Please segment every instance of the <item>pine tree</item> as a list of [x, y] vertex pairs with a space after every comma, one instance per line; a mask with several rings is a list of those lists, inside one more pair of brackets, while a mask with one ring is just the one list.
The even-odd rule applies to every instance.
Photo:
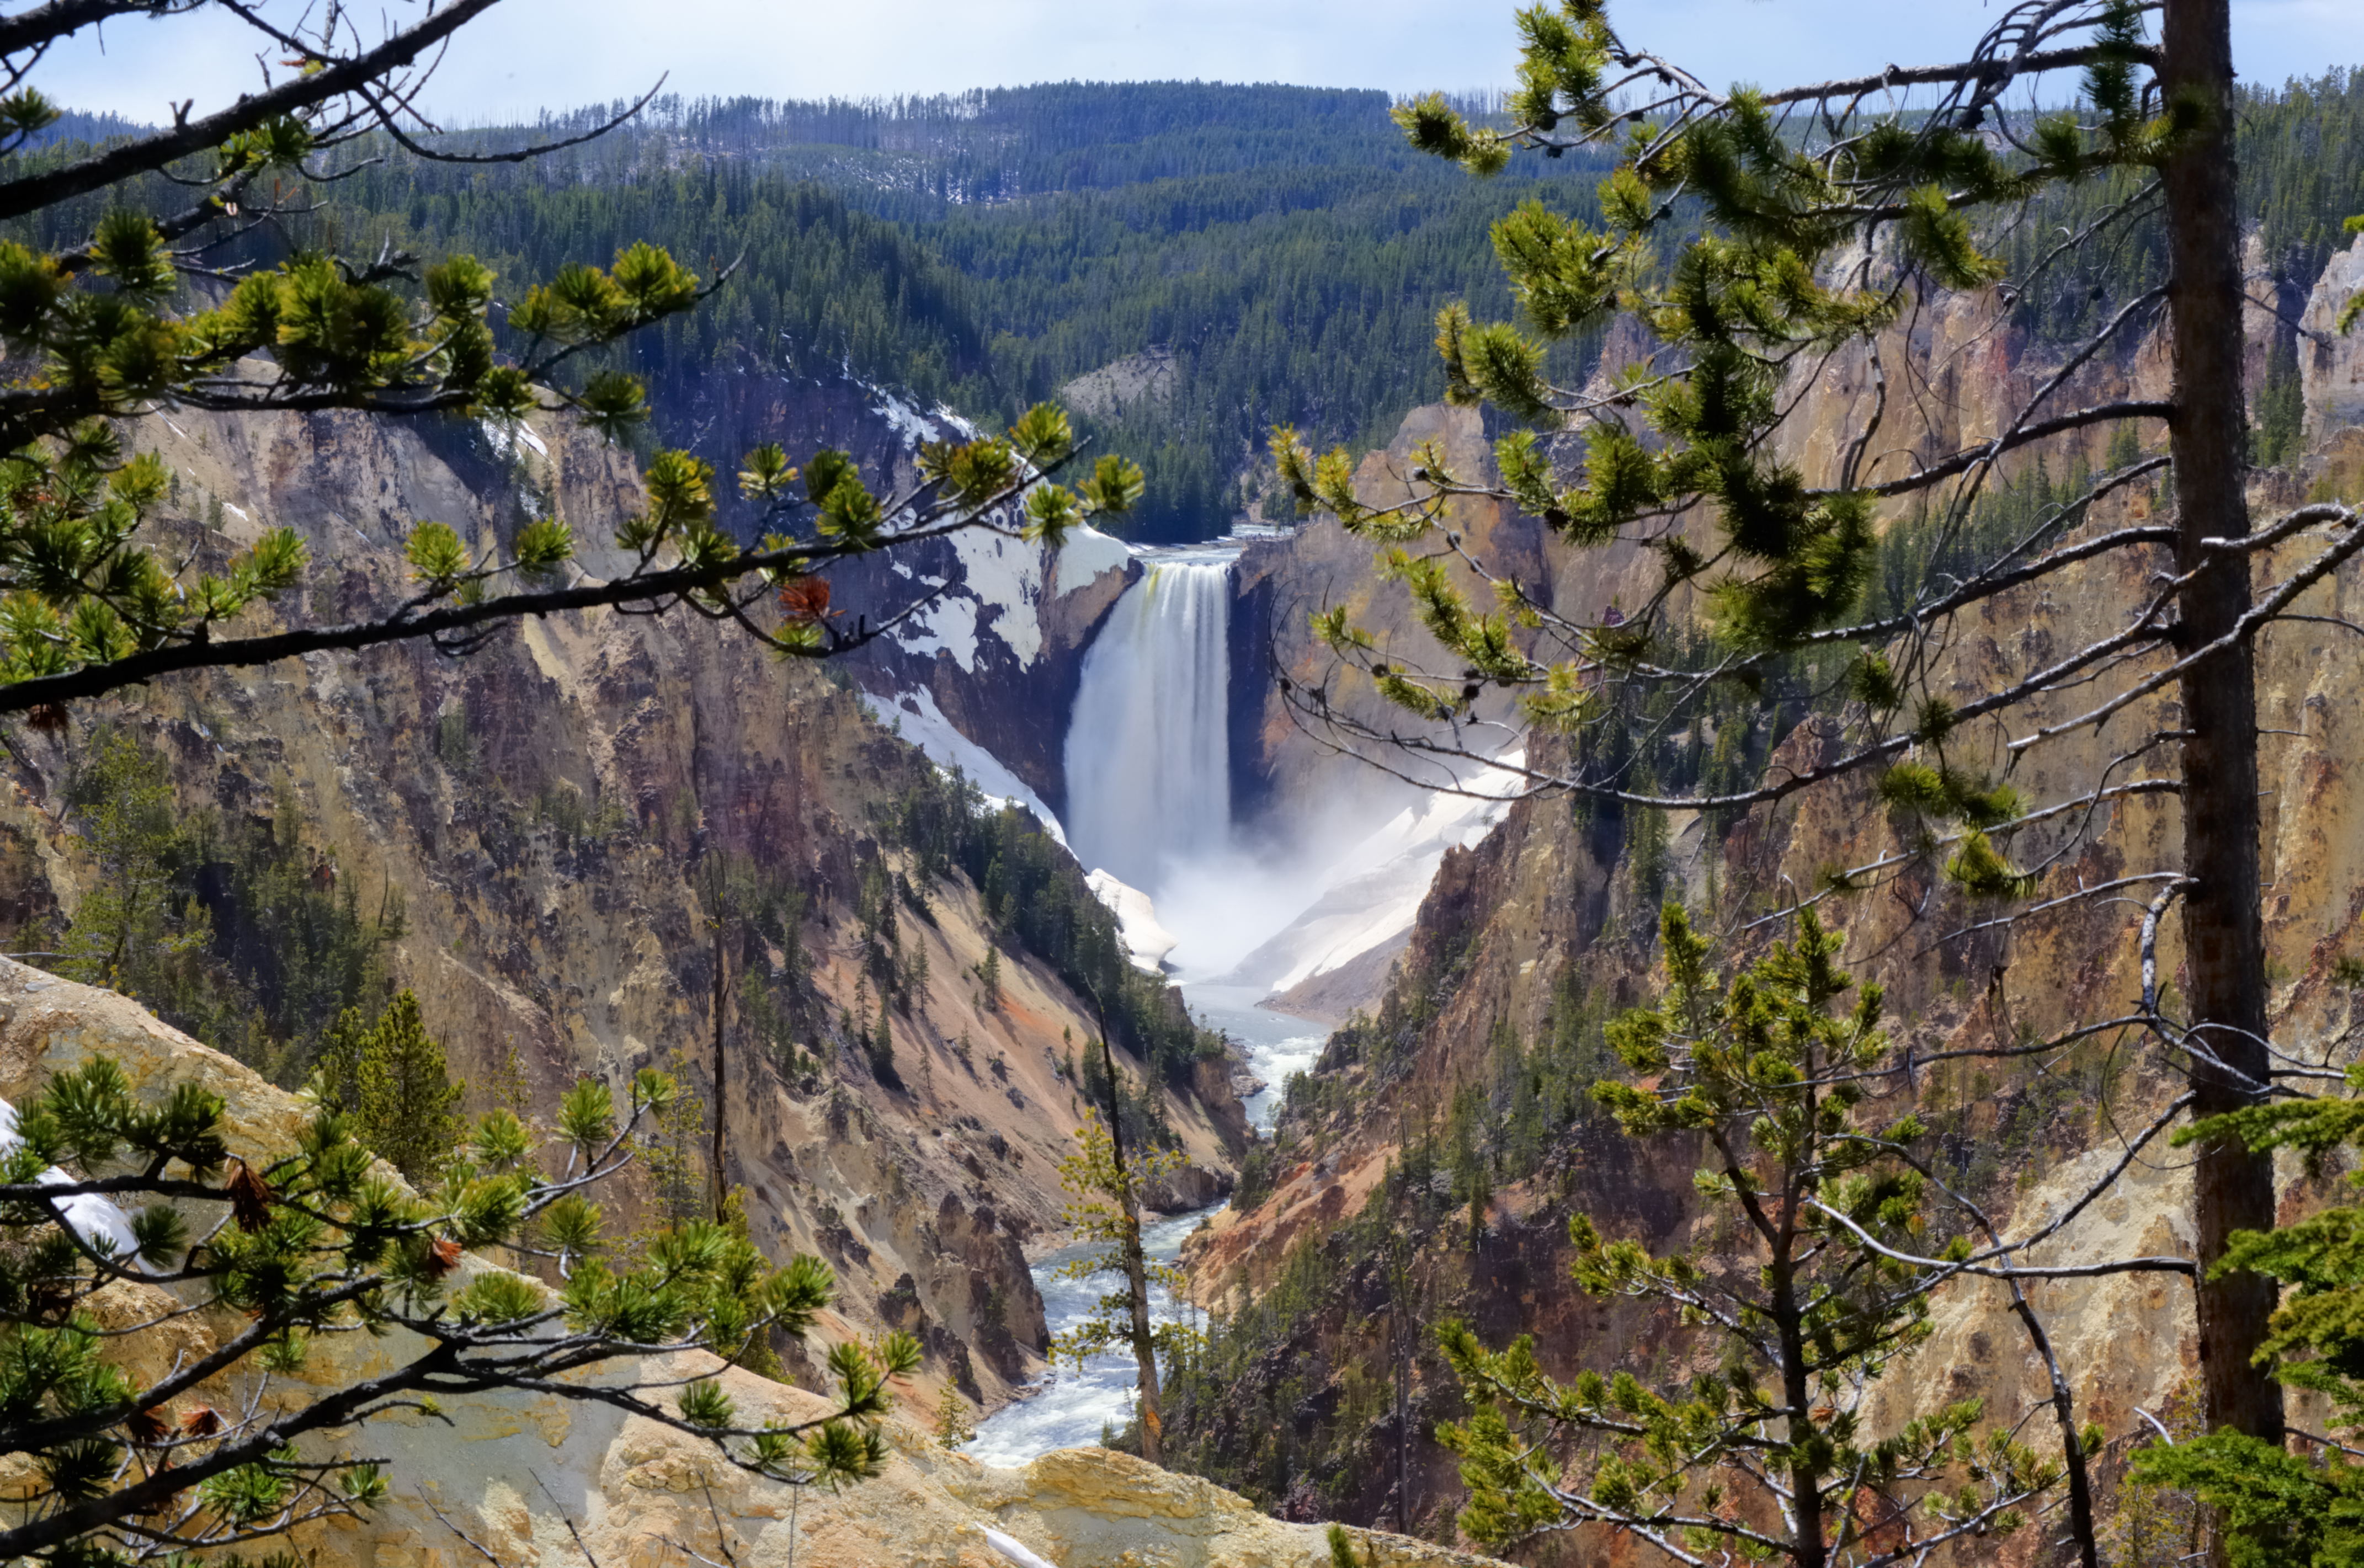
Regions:
[[[1860, 1404], [1890, 1361], [1926, 1337], [1931, 1276], [1895, 1252], [1916, 1245], [1925, 1228], [1927, 1184], [1910, 1156], [1918, 1124], [1873, 1120], [1865, 1105], [1884, 1046], [1878, 986], [1842, 1006], [1853, 981], [1835, 962], [1842, 940], [1804, 912], [1794, 938], [1727, 983], [1710, 969], [1710, 948], [1676, 905], [1663, 911], [1664, 996], [1614, 1021], [1610, 1036], [1635, 1082], [1604, 1081], [1594, 1092], [1629, 1138], [1679, 1136], [1704, 1152], [1695, 1188], [1736, 1222], [1737, 1259], [1683, 1251], [1658, 1257], [1585, 1214], [1570, 1220], [1574, 1283], [1589, 1296], [1664, 1305], [1708, 1336], [1691, 1373], [1654, 1388], [1648, 1364], [1559, 1383], [1543, 1373], [1528, 1339], [1489, 1352], [1465, 1324], [1446, 1323], [1438, 1335], [1474, 1412], [1438, 1431], [1471, 1489], [1462, 1528], [1489, 1545], [1590, 1522], [1630, 1532], [1675, 1562], [1769, 1561], [1804, 1567], [1922, 1560], [1950, 1541], [1982, 1540], [2016, 1532], [2064, 1475], [2000, 1425], [1983, 1429], [1978, 1401], [1955, 1402], [1888, 1433], [1866, 1429]], [[1561, 1449], [1533, 1440], [1536, 1430], [1595, 1438], [1570, 1477]]]
[[322, 1038], [316, 1053], [315, 1074], [311, 1087], [316, 1097], [329, 1109], [348, 1115], [357, 1113], [361, 1100], [361, 1061], [372, 1035], [371, 1024], [359, 1007], [348, 1007], [340, 1014]]
[[[2333, 1205], [2290, 1224], [2234, 1234], [2224, 1267], [2253, 1270], [2284, 1286], [2261, 1350], [2261, 1359], [2278, 1383], [2320, 1399], [2327, 1414], [2326, 1431], [2307, 1454], [2227, 1427], [2145, 1447], [2133, 1455], [2132, 1481], [2142, 1486], [2187, 1490], [2214, 1508], [2230, 1528], [2227, 1558], [2237, 1568], [2269, 1568], [2281, 1563], [2352, 1564], [2364, 1561], [2364, 1466], [2357, 1463], [2357, 1440], [2364, 1431], [2364, 1205]], [[2254, 1155], [2288, 1150], [2315, 1172], [2364, 1145], [2364, 1102], [2345, 1098], [2251, 1106], [2195, 1126], [2178, 1135], [2182, 1143], [2230, 1137]], [[2364, 983], [2364, 970], [2350, 957], [2340, 982], [2351, 988]]]
[[975, 1428], [966, 1402], [948, 1380], [941, 1393], [932, 1430], [937, 1441], [946, 1449], [956, 1450], [975, 1437]]
[[[717, 519], [716, 466], [682, 450], [656, 450], [643, 467], [646, 506], [614, 534], [625, 568], [598, 582], [561, 583], [578, 549], [571, 525], [555, 515], [522, 522], [498, 550], [477, 550], [445, 522], [418, 522], [404, 542], [413, 581], [401, 606], [345, 625], [306, 618], [309, 547], [293, 528], [269, 527], [227, 563], [196, 565], [143, 526], [168, 505], [172, 480], [157, 454], [128, 452], [117, 424], [170, 403], [233, 414], [340, 409], [402, 417], [447, 413], [512, 427], [537, 416], [563, 415], [613, 440], [648, 418], [644, 384], [612, 366], [569, 382], [574, 360], [693, 311], [719, 287], [647, 241], [626, 241], [605, 265], [575, 253], [557, 258], [549, 280], [503, 285], [480, 260], [460, 251], [419, 270], [408, 251], [354, 266], [323, 248], [298, 245], [236, 272], [236, 286], [194, 297], [179, 286], [185, 261], [310, 209], [307, 183], [369, 166], [353, 144], [373, 128], [401, 138], [409, 162], [484, 164], [484, 152], [450, 152], [397, 128], [389, 107], [414, 90], [409, 72], [496, 0], [462, 0], [364, 42], [332, 6], [281, 27], [241, 10], [262, 40], [266, 86], [204, 117], [28, 159], [62, 115], [31, 82], [49, 50], [142, 5], [106, 0], [54, 7], [8, 31], [13, 88], [0, 106], [0, 221], [26, 235], [60, 234], [54, 252], [12, 239], [0, 252], [10, 354], [35, 367], [0, 410], [0, 451], [21, 479], [0, 511], [0, 548], [31, 587], [0, 627], [0, 713], [43, 710], [180, 671], [251, 665], [305, 651], [350, 651], [428, 637], [454, 648], [527, 615], [608, 606], [655, 614], [691, 601], [788, 657], [828, 657], [866, 639], [837, 628], [824, 574], [834, 562], [891, 546], [886, 508], [846, 453], [824, 449], [799, 464], [773, 442], [748, 451], [735, 477], [761, 548], [749, 550]], [[1016, 509], [1025, 536], [1055, 546], [1089, 517], [1127, 511], [1143, 495], [1140, 467], [1112, 451], [1064, 480], [1079, 450], [1067, 416], [1046, 403], [1020, 414], [1002, 433], [922, 451], [911, 527], [978, 528]], [[488, 156], [515, 162], [610, 131], [646, 103], [577, 137]], [[237, 628], [240, 616], [273, 602], [292, 623], [268, 635]], [[151, 214], [165, 170], [184, 192]], [[498, 295], [507, 337], [488, 319]]]
[[988, 1011], [999, 1011], [1002, 1003], [1001, 985], [1001, 963], [998, 947], [989, 946], [976, 972], [981, 986], [984, 1005]]
[[1092, 1251], [1060, 1267], [1060, 1277], [1080, 1281], [1114, 1274], [1119, 1286], [1099, 1296], [1083, 1321], [1055, 1337], [1051, 1355], [1077, 1365], [1114, 1347], [1128, 1350], [1135, 1356], [1144, 1458], [1160, 1462], [1159, 1356], [1172, 1362], [1188, 1352], [1189, 1330], [1183, 1324], [1153, 1324], [1147, 1308], [1152, 1284], [1178, 1292], [1184, 1283], [1178, 1269], [1148, 1259], [1141, 1240], [1141, 1213], [1147, 1186], [1180, 1163], [1172, 1151], [1128, 1149], [1097, 1107], [1087, 1107], [1075, 1151], [1060, 1162], [1061, 1182], [1067, 1197], [1062, 1219]]
[[448, 1074], [444, 1046], [425, 1030], [415, 994], [407, 989], [396, 995], [361, 1045], [354, 1074], [356, 1134], [367, 1147], [393, 1163], [415, 1186], [423, 1187], [434, 1181], [458, 1145], [463, 1123], [457, 1112], [463, 1090]]
[[897, 1068], [891, 1029], [891, 1012], [888, 998], [883, 994], [879, 997], [875, 1029], [869, 1040], [869, 1056], [874, 1073], [881, 1083], [891, 1087], [901, 1087], [901, 1082]]
[[129, 734], [117, 731], [101, 736], [87, 764], [74, 778], [68, 793], [82, 807], [87, 844], [98, 870], [61, 941], [58, 972], [71, 978], [127, 992], [155, 1007], [167, 1004], [173, 960], [201, 951], [211, 934], [203, 906], [176, 908], [173, 863], [185, 851], [169, 775], [161, 758]]
[[[650, 1380], [649, 1357], [736, 1356], [777, 1330], [802, 1338], [833, 1297], [830, 1269], [809, 1255], [775, 1270], [743, 1237], [706, 1218], [656, 1238], [641, 1262], [614, 1259], [589, 1194], [626, 1168], [633, 1138], [676, 1085], [654, 1071], [635, 1075], [626, 1113], [603, 1082], [581, 1080], [562, 1100], [549, 1148], [506, 1109], [479, 1119], [446, 1187], [414, 1200], [374, 1178], [350, 1117], [324, 1108], [290, 1138], [257, 1148], [229, 1122], [221, 1097], [191, 1082], [159, 1101], [138, 1095], [119, 1063], [102, 1056], [55, 1075], [27, 1103], [11, 1173], [26, 1181], [55, 1163], [47, 1190], [75, 1197], [76, 1229], [110, 1246], [66, 1245], [49, 1205], [0, 1212], [0, 1314], [7, 1318], [15, 1404], [0, 1409], [0, 1443], [48, 1477], [75, 1476], [76, 1508], [25, 1509], [0, 1525], [0, 1546], [10, 1562], [76, 1568], [173, 1544], [235, 1549], [381, 1507], [396, 1485], [355, 1430], [388, 1410], [507, 1390], [623, 1408], [677, 1426], [714, 1445], [719, 1461], [795, 1487], [875, 1476], [889, 1455], [876, 1424], [892, 1407], [889, 1380], [917, 1370], [920, 1346], [903, 1334], [831, 1354], [838, 1395], [816, 1418], [750, 1433], [718, 1381]], [[273, 1391], [262, 1412], [192, 1407], [186, 1358], [125, 1358], [95, 1333], [90, 1303], [104, 1292], [119, 1334], [171, 1333], [196, 1303], [231, 1312], [240, 1331], [223, 1359]], [[467, 1248], [509, 1246], [530, 1230], [566, 1280], [563, 1304], [534, 1279], [467, 1262]], [[366, 1385], [309, 1358], [316, 1334], [370, 1335]], [[168, 1276], [187, 1297], [124, 1286]]]
[[2296, 453], [2303, 431], [2304, 406], [2294, 338], [2278, 332], [2268, 352], [2264, 382], [2258, 393], [2255, 433], [2258, 462], [2266, 466], [2280, 465]]
[[909, 949], [904, 987], [905, 1010], [909, 1012], [915, 1003], [924, 1006], [929, 983], [929, 962], [924, 934], [916, 934]]

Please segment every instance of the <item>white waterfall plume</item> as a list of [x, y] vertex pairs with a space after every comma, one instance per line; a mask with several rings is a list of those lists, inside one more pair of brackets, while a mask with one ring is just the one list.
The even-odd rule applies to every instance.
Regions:
[[1227, 557], [1171, 559], [1155, 564], [1120, 601], [1087, 651], [1065, 748], [1068, 840], [1081, 862], [1154, 896], [1176, 870], [1221, 855], [1231, 833], [1228, 625], [1231, 559]]

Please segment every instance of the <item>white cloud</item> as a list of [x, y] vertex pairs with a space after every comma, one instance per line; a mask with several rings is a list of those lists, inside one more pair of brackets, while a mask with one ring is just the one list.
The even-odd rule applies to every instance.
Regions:
[[[875, 96], [1057, 80], [1201, 79], [1411, 89], [1503, 83], [1516, 53], [1510, 0], [896, 0], [813, 5], [738, 0], [507, 0], [455, 42], [431, 96], [436, 112], [458, 123], [529, 117], [535, 110], [634, 96], [668, 70], [671, 89], [691, 95]], [[1716, 85], [1737, 79], [1769, 83], [1876, 71], [1884, 64], [1957, 57], [2001, 10], [1991, 0], [1651, 0], [1613, 9], [1631, 39], [1680, 60]], [[70, 106], [160, 120], [169, 103], [195, 95], [202, 110], [259, 81], [251, 33], [216, 15], [203, 19], [125, 22], [45, 61], [36, 82]], [[2235, 0], [2236, 54], [2247, 80], [2273, 83], [2358, 59], [2354, 0]], [[385, 7], [396, 21], [418, 14], [414, 1]]]

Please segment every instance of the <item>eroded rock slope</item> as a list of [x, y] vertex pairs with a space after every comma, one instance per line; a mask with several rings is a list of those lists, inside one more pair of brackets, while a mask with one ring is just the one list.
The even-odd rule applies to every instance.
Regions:
[[[717, 864], [738, 867], [796, 910], [794, 954], [777, 927], [729, 959], [726, 1177], [744, 1188], [757, 1240], [773, 1255], [820, 1251], [842, 1280], [841, 1333], [910, 1328], [931, 1350], [919, 1400], [947, 1380], [987, 1406], [1041, 1368], [1046, 1331], [1023, 1251], [1059, 1225], [1057, 1171], [1081, 1112], [1068, 1062], [1093, 1029], [1087, 1006], [986, 915], [976, 888], [957, 870], [917, 896], [891, 897], [907, 999], [891, 1016], [892, 1071], [854, 1043], [878, 1013], [859, 910], [866, 878], [910, 891], [917, 870], [876, 815], [923, 778], [930, 764], [881, 724], [842, 675], [774, 657], [726, 628], [678, 615], [555, 617], [512, 628], [464, 659], [417, 645], [203, 675], [75, 710], [65, 730], [17, 735], [0, 817], [6, 913], [34, 934], [72, 913], [101, 871], [67, 792], [102, 730], [128, 731], [169, 758], [180, 810], [277, 822], [368, 910], [399, 902], [407, 929], [390, 955], [390, 984], [414, 988], [478, 1110], [505, 1073], [542, 1108], [585, 1072], [618, 1081], [643, 1065], [673, 1066], [711, 1107], [715, 949], [699, 882]], [[627, 456], [551, 424], [509, 436], [461, 423], [379, 423], [340, 415], [228, 421], [173, 412], [134, 430], [174, 472], [180, 500], [162, 527], [192, 551], [222, 553], [266, 525], [294, 526], [315, 557], [300, 611], [315, 620], [379, 614], [408, 590], [400, 542], [416, 520], [440, 519], [486, 549], [552, 507], [573, 523], [593, 575], [621, 569], [603, 542], [640, 499]], [[1165, 1092], [1168, 1116], [1199, 1165], [1220, 1178], [1234, 1159], [1244, 1126], [1222, 1073], [1205, 1073], [1202, 1095]], [[745, 1002], [750, 968], [786, 1001], [763, 1019]], [[988, 996], [977, 972], [999, 942], [1000, 996]], [[1057, 569], [1035, 552], [1020, 565], [1038, 593]], [[872, 454], [909, 452], [873, 430]]]

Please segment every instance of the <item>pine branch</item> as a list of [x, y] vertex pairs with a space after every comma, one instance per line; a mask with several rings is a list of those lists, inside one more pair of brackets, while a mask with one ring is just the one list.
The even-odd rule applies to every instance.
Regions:
[[310, 75], [299, 75], [260, 94], [243, 95], [229, 108], [54, 169], [0, 183], [0, 219], [19, 217], [71, 198], [102, 189], [216, 147], [240, 132], [360, 90], [392, 71], [407, 65], [497, 4], [499, 0], [452, 0], [449, 8], [394, 35], [377, 46], [329, 64]]
[[205, 0], [50, 0], [48, 4], [0, 19], [0, 57], [44, 47], [85, 28], [122, 16], [161, 17], [196, 8]]

